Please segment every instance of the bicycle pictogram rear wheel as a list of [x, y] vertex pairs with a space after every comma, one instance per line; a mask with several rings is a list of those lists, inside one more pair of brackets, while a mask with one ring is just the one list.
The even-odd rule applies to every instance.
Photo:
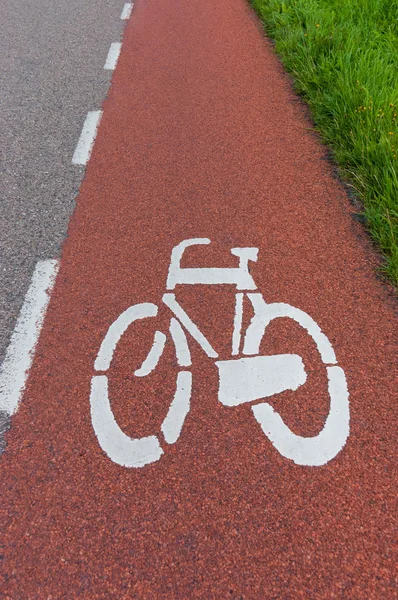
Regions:
[[311, 437], [303, 437], [295, 434], [289, 429], [280, 416], [271, 405], [265, 402], [252, 406], [252, 411], [262, 430], [282, 456], [291, 460], [299, 465], [308, 466], [321, 466], [333, 459], [343, 449], [349, 434], [349, 396], [344, 370], [338, 365], [334, 350], [329, 340], [314, 320], [307, 313], [288, 304], [282, 303], [276, 303], [266, 304], [260, 293], [250, 294], [247, 294], [253, 306], [255, 314], [246, 333], [244, 348], [244, 355], [257, 355], [267, 327], [271, 321], [280, 318], [287, 318], [291, 319], [300, 325], [314, 341], [327, 372], [328, 386], [328, 392], [330, 400], [330, 409], [323, 428], [318, 435]]

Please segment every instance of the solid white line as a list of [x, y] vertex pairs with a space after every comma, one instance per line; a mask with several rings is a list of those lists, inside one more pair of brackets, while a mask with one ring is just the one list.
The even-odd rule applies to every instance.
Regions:
[[100, 121], [102, 116], [102, 111], [90, 111], [88, 113], [83, 126], [82, 131], [72, 158], [72, 163], [79, 165], [86, 165], [90, 157]]
[[105, 70], [113, 70], [117, 67], [116, 66], [119, 56], [121, 49], [121, 44], [120, 42], [116, 42], [111, 44], [106, 60], [104, 67]]
[[52, 289], [54, 285], [59, 264], [57, 260], [45, 260], [37, 263], [30, 285], [7, 350], [4, 361], [0, 368], [0, 411], [4, 411], [10, 416], [16, 412], [24, 390], [28, 374], [33, 360], [35, 347], [38, 341]]
[[120, 18], [122, 20], [127, 20], [130, 18], [133, 6], [133, 3], [125, 3]]

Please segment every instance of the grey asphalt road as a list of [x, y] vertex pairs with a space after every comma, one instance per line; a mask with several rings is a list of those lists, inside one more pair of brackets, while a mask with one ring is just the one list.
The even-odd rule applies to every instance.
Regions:
[[75, 198], [84, 173], [84, 168], [72, 165], [71, 160], [87, 111], [99, 109], [107, 93], [111, 76], [103, 67], [111, 43], [121, 40], [125, 22], [119, 19], [124, 4], [123, 0], [27, 0], [1, 0], [0, 7], [0, 288], [0, 364], [3, 358], [35, 266], [38, 260], [58, 257], [74, 205]]

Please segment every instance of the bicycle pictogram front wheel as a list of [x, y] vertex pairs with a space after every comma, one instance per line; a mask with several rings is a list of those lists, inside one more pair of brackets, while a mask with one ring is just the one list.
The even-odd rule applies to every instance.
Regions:
[[[131, 306], [118, 317], [110, 326], [101, 344], [94, 366], [96, 373], [91, 379], [90, 408], [93, 428], [101, 448], [113, 462], [126, 467], [141, 467], [159, 460], [164, 452], [159, 439], [159, 434], [138, 438], [132, 438], [124, 433], [116, 421], [109, 396], [109, 384], [110, 368], [115, 351], [123, 335], [136, 320], [157, 317], [158, 307], [150, 302]], [[168, 412], [161, 426], [161, 431], [166, 444], [172, 444], [178, 439], [186, 416], [189, 410], [192, 385], [192, 373], [182, 368], [177, 374], [174, 394], [171, 400]], [[156, 331], [151, 350], [139, 369], [134, 372], [136, 377], [145, 377], [155, 369], [164, 350], [167, 337], [163, 332]], [[186, 367], [190, 365], [190, 355], [184, 331], [176, 320], [172, 317], [168, 334], [173, 341], [178, 365]]]

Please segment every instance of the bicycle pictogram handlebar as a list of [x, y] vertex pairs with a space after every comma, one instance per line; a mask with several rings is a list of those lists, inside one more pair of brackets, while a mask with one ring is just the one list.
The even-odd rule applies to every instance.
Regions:
[[248, 270], [248, 265], [249, 261], [257, 262], [258, 248], [249, 247], [247, 248], [233, 248], [229, 251], [240, 259], [238, 268], [182, 268], [180, 264], [182, 256], [187, 247], [197, 245], [206, 245], [211, 243], [208, 238], [194, 238], [182, 242], [173, 248], [171, 255], [170, 267], [166, 285], [166, 290], [173, 290], [177, 284], [193, 285], [198, 284], [208, 285], [231, 284], [236, 285], [238, 290], [253, 290], [258, 289]]

